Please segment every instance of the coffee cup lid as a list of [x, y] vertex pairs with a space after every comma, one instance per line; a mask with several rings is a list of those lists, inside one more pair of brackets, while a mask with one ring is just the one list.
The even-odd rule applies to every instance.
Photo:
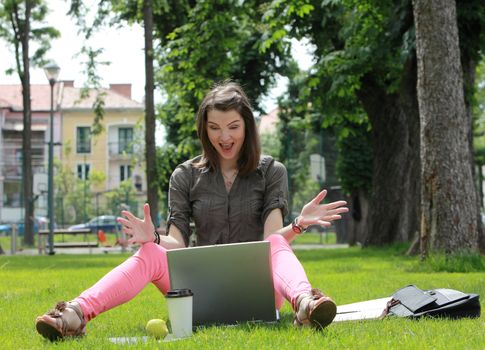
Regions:
[[189, 296], [193, 296], [193, 292], [189, 289], [171, 289], [173, 290], [169, 290], [166, 296], [166, 297], [170, 298], [183, 297]]

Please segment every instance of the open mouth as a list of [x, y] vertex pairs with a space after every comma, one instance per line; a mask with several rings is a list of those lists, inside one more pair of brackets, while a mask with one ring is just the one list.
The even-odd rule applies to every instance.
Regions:
[[226, 154], [231, 152], [234, 146], [234, 143], [221, 143], [219, 144], [223, 153], [227, 153]]

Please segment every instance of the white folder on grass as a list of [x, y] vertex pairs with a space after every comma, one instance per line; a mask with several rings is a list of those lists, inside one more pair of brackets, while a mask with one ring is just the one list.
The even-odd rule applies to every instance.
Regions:
[[391, 299], [391, 297], [377, 299], [337, 306], [337, 314], [333, 322], [351, 321], [355, 320], [378, 319], [382, 315], [387, 306], [387, 304]]

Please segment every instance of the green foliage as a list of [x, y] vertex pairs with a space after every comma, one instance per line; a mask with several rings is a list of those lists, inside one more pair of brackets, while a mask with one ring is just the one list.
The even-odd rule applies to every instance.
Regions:
[[[57, 173], [54, 180], [56, 189], [55, 196], [56, 201], [55, 212], [56, 222], [61, 225], [66, 224], [72, 224], [86, 221], [93, 213], [92, 193], [91, 189], [92, 185], [90, 180], [84, 180], [80, 179], [69, 169], [65, 167], [61, 170], [58, 162], [56, 165]], [[69, 184], [69, 188], [65, 188], [65, 184]]]
[[[372, 157], [371, 153], [370, 126], [359, 98], [363, 79], [370, 79], [390, 95], [396, 93], [400, 83], [404, 65], [415, 56], [414, 31], [411, 2], [406, 0], [402, 1], [386, 2], [371, 0], [351, 0], [319, 1], [284, 0], [271, 3], [263, 19], [267, 25], [265, 49], [272, 46], [272, 38], [284, 29], [291, 37], [308, 39], [313, 46], [316, 63], [308, 72], [299, 72], [294, 68], [289, 71], [290, 86], [288, 96], [281, 107], [291, 112], [290, 120], [294, 128], [303, 134], [310, 124], [299, 122], [305, 120], [315, 125], [315, 129], [331, 127], [338, 135], [339, 152], [338, 173], [344, 190], [348, 192], [361, 188], [368, 192], [371, 185]], [[483, 47], [484, 34], [480, 28], [485, 22], [483, 1], [458, 2], [460, 31], [460, 42], [465, 43], [461, 49], [466, 57], [478, 52], [478, 47]], [[295, 13], [294, 8], [304, 4], [308, 5], [306, 13]], [[478, 157], [482, 152], [476, 147]], [[476, 140], [476, 146], [482, 141]]]
[[282, 145], [281, 146], [281, 141], [277, 136], [272, 133], [261, 133], [260, 136], [261, 146], [262, 150], [262, 154], [270, 155], [274, 158], [278, 158], [280, 154]]
[[[80, 49], [78, 55], [85, 57], [84, 66], [83, 70], [86, 77], [80, 96], [80, 100], [88, 98], [91, 94], [95, 94], [95, 98], [92, 105], [92, 109], [94, 114], [94, 119], [91, 129], [92, 135], [98, 135], [105, 131], [102, 123], [105, 112], [104, 107], [106, 94], [102, 89], [102, 79], [98, 72], [100, 66], [108, 66], [110, 62], [99, 60], [104, 51], [104, 48], [98, 48], [91, 46], [89, 40], [95, 32], [101, 30], [103, 26], [108, 25], [109, 20], [113, 18], [111, 5], [109, 1], [100, 0], [94, 7], [82, 0], [71, 0], [70, 8], [67, 14], [75, 21], [81, 35], [83, 39], [80, 44]], [[92, 10], [96, 7], [96, 11]]]
[[485, 2], [477, 0], [471, 1], [463, 1], [457, 2], [457, 11], [459, 35], [459, 42], [460, 46], [462, 67], [464, 71], [465, 101], [472, 110], [473, 124], [473, 129], [475, 157], [475, 163], [485, 165], [485, 144], [483, 136], [484, 130], [483, 104], [485, 100], [484, 85], [485, 76], [484, 71], [483, 54], [485, 46], [485, 6]]
[[316, 181], [310, 177], [308, 173], [306, 173], [305, 176], [298, 177], [292, 192], [291, 195], [291, 201], [292, 209], [291, 216], [287, 218], [288, 221], [299, 215], [302, 208], [306, 204], [312, 199], [319, 193], [321, 189], [321, 185]]
[[[194, 5], [191, 1], [167, 0], [152, 0], [148, 1], [130, 0], [126, 1], [116, 0], [100, 0], [96, 2], [97, 10], [94, 17], [92, 15], [92, 6], [83, 0], [71, 0], [71, 7], [69, 13], [76, 20], [81, 32], [87, 41], [95, 32], [106, 26], [118, 26], [126, 24], [139, 23], [143, 25], [143, 12], [145, 3], [151, 5], [153, 11], [154, 27], [154, 43], [164, 46], [169, 33], [186, 22], [190, 6]], [[94, 135], [104, 131], [101, 123], [104, 113], [104, 96], [100, 90], [100, 78], [98, 74], [99, 66], [109, 64], [109, 62], [101, 62], [99, 58], [104, 49], [92, 47], [85, 41], [79, 53], [86, 56], [85, 71], [88, 78], [81, 97], [85, 97], [90, 91], [96, 93], [96, 99], [93, 105], [95, 113], [95, 121], [92, 128]], [[179, 153], [175, 155], [173, 151], [160, 151], [164, 154], [170, 153], [171, 157], [160, 156], [158, 166], [164, 170], [176, 160], [182, 159], [182, 155], [186, 156], [193, 153], [196, 142], [189, 141], [180, 146]], [[174, 167], [170, 166], [171, 170], [159, 174], [160, 188], [165, 189], [168, 185], [168, 179]], [[180, 115], [180, 112], [169, 108], [159, 109], [158, 113], [167, 114], [170, 119], [175, 115]], [[174, 121], [176, 131], [179, 127], [184, 131], [193, 129], [193, 122], [188, 125]]]
[[457, 1], [457, 11], [460, 46], [462, 57], [462, 61], [469, 59], [476, 63], [480, 61], [482, 57], [485, 44], [485, 33], [484, 29], [485, 23], [485, 3], [481, 0], [470, 0], [466, 1]]
[[[176, 28], [166, 36], [157, 53], [160, 69], [157, 79], [167, 100], [159, 109], [160, 118], [167, 131], [167, 143], [162, 153], [171, 155], [178, 160], [184, 160], [200, 153], [200, 147], [196, 136], [195, 115], [201, 100], [215, 82], [230, 79], [240, 82], [257, 110], [262, 111], [260, 102], [274, 82], [275, 73], [283, 71], [288, 47], [284, 45], [262, 52], [259, 48], [259, 41], [264, 29], [258, 19], [262, 16], [264, 4], [256, 0], [243, 2], [227, 0], [218, 2], [208, 1], [197, 1], [188, 9], [186, 22]], [[163, 164], [161, 168], [160, 178], [167, 179], [173, 170], [170, 164]], [[168, 161], [167, 156], [160, 161]]]
[[[45, 56], [51, 46], [52, 40], [60, 36], [60, 32], [52, 26], [45, 26], [45, 18], [48, 12], [48, 8], [46, 2], [42, 0], [29, 1], [30, 9], [30, 13], [26, 14], [26, 2], [19, 0], [5, 0], [0, 3], [0, 38], [13, 47], [17, 64], [15, 69], [9, 69], [6, 73], [12, 73], [16, 70], [22, 81], [24, 75], [23, 66], [20, 62], [22, 61], [22, 38], [28, 37], [29, 41], [29, 48], [35, 48], [30, 57], [30, 66], [39, 67], [47, 63]], [[30, 29], [29, 33], [25, 33], [25, 25], [28, 18]]]
[[138, 214], [138, 204], [136, 200], [136, 192], [132, 181], [129, 179], [120, 183], [119, 187], [105, 194], [108, 201], [108, 212], [114, 213], [118, 213], [122, 209], [131, 211], [136, 217]]
[[[105, 181], [106, 175], [102, 172], [95, 169], [91, 169], [88, 180], [79, 179], [71, 167], [62, 163], [56, 158], [54, 162], [55, 172], [54, 183], [56, 204], [55, 211], [56, 222], [61, 225], [78, 223], [86, 221], [94, 215], [93, 200], [93, 189]], [[71, 151], [71, 147], [70, 143], [66, 143], [63, 147], [65, 156], [69, 157]]]
[[[281, 100], [282, 117], [280, 158], [289, 170], [291, 190], [298, 194], [306, 187], [308, 155], [318, 147], [314, 137], [322, 130], [338, 140], [339, 154], [339, 176], [346, 191], [359, 188], [369, 191], [371, 158], [368, 121], [361, 102], [365, 82], [371, 82], [387, 96], [398, 94], [405, 65], [413, 61], [415, 55], [414, 30], [411, 0], [398, 0], [387, 2], [376, 0], [317, 0], [239, 1], [234, 0], [200, 1], [153, 0], [156, 48], [154, 53], [158, 66], [156, 81], [164, 96], [164, 103], [158, 109], [158, 114], [167, 132], [167, 144], [158, 153], [160, 186], [163, 191], [167, 189], [169, 177], [175, 165], [199, 153], [200, 149], [195, 132], [195, 115], [201, 99], [214, 82], [231, 78], [242, 83], [253, 102], [256, 110], [262, 110], [261, 99], [273, 84], [276, 72], [290, 79], [289, 93]], [[457, 2], [463, 59], [476, 58], [484, 43], [485, 3], [481, 0]], [[143, 1], [135, 0], [99, 1], [100, 16], [93, 23], [105, 23], [111, 14], [111, 24], [141, 22]], [[315, 65], [307, 72], [300, 72], [290, 56], [289, 44], [291, 38], [308, 40], [314, 47]], [[72, 13], [83, 13], [83, 0], [73, 0]]]
[[476, 84], [473, 107], [474, 127], [474, 135], [473, 142], [475, 154], [475, 161], [481, 165], [485, 164], [485, 61], [482, 60], [480, 64], [477, 66], [476, 75]]
[[[61, 225], [74, 224], [86, 221], [100, 213], [117, 213], [122, 209], [127, 209], [138, 216], [138, 203], [136, 197], [136, 192], [131, 179], [121, 182], [119, 187], [111, 191], [104, 193], [105, 197], [105, 203], [98, 203], [97, 196], [104, 192], [96, 193], [93, 191], [106, 181], [106, 175], [102, 172], [91, 168], [88, 180], [79, 179], [70, 167], [62, 164], [57, 159], [55, 162], [56, 174], [54, 179], [56, 192], [56, 203], [55, 208], [56, 222]], [[68, 156], [69, 146], [65, 150], [66, 157]], [[96, 203], [94, 200], [96, 195]]]
[[[186, 0], [151, 0], [153, 11], [153, 19], [155, 30], [154, 36], [161, 45], [165, 44], [168, 38], [166, 37], [178, 27], [186, 23], [190, 8], [194, 6], [194, 2]], [[111, 23], [120, 23], [124, 22], [131, 23], [143, 23], [143, 7], [144, 1], [134, 0], [109, 0], [115, 16]]]
[[[338, 152], [336, 145], [336, 124], [327, 120], [333, 117], [317, 109], [311, 101], [308, 86], [308, 80], [306, 74], [293, 67], [291, 72], [287, 94], [278, 101], [281, 110], [279, 117], [280, 121], [279, 128], [280, 142], [282, 146], [280, 153], [280, 158], [287, 168], [289, 177], [289, 185], [292, 211], [297, 211], [318, 193], [321, 188], [338, 185], [339, 181], [336, 176], [335, 165]], [[310, 154], [319, 154], [325, 158], [326, 180], [318, 183], [309, 176]]]
[[170, 177], [173, 171], [178, 164], [180, 164], [190, 158], [190, 153], [181, 153], [174, 144], [166, 143], [162, 146], [157, 149], [157, 164], [158, 168], [157, 173], [162, 174], [159, 178], [158, 184], [160, 189], [165, 195], [167, 197], [168, 190]]
[[[285, 122], [291, 124], [283, 135], [296, 135], [303, 142], [292, 144], [293, 150], [282, 149], [281, 155], [290, 173], [290, 188], [305, 188], [307, 157], [316, 146], [312, 133], [324, 127], [340, 133], [342, 139], [352, 133], [345, 121], [361, 123], [365, 120], [356, 93], [360, 87], [360, 79], [371, 71], [379, 71], [379, 81], [391, 91], [398, 82], [399, 68], [413, 49], [413, 41], [408, 39], [402, 50], [387, 50], [387, 45], [399, 36], [409, 8], [404, 4], [396, 11], [391, 5], [373, 1], [325, 1], [295, 0], [268, 2], [253, 1], [241, 2], [228, 0], [219, 2], [201, 1], [193, 3], [165, 1], [154, 6], [158, 15], [166, 18], [155, 21], [157, 28], [156, 38], [160, 44], [155, 55], [160, 68], [156, 79], [166, 98], [165, 103], [157, 111], [167, 131], [167, 142], [160, 154], [160, 187], [165, 190], [175, 161], [182, 161], [199, 153], [200, 149], [196, 136], [194, 117], [201, 99], [213, 83], [228, 78], [241, 82], [259, 111], [259, 102], [272, 84], [275, 72], [285, 74], [294, 82], [283, 110], [290, 111]], [[307, 37], [314, 44], [318, 62], [310, 72], [299, 73], [290, 58], [289, 37]], [[142, 1], [110, 1], [112, 8], [122, 20], [141, 21]], [[306, 127], [313, 129], [303, 139], [299, 136]]]
[[[290, 220], [293, 215], [293, 211], [299, 211], [302, 206], [298, 207], [294, 200], [294, 195], [302, 191], [306, 186], [309, 175], [309, 164], [311, 151], [307, 144], [309, 133], [305, 131], [308, 121], [306, 118], [306, 111], [293, 110], [289, 107], [285, 107], [291, 105], [291, 88], [290, 95], [287, 100], [280, 100], [279, 103], [281, 109], [279, 115], [278, 133], [280, 137], [281, 146], [279, 159], [285, 164], [288, 173], [289, 203]], [[313, 146], [316, 142], [312, 142]]]
[[[313, 45], [317, 63], [307, 72], [300, 72], [295, 68], [289, 70], [290, 85], [284, 108], [291, 111], [293, 125], [302, 132], [310, 127], [317, 132], [323, 128], [328, 129], [326, 133], [335, 134], [339, 142], [339, 169], [338, 174], [345, 190], [364, 188], [367, 192], [370, 187], [371, 172], [370, 141], [358, 140], [360, 147], [351, 147], [353, 139], [356, 135], [355, 125], [365, 124], [369, 130], [366, 114], [362, 110], [358, 95], [364, 75], [372, 74], [378, 77], [377, 81], [388, 91], [393, 91], [399, 83], [399, 73], [403, 63], [409, 56], [413, 44], [406, 41], [407, 50], [389, 50], [388, 47], [397, 36], [397, 26], [402, 25], [406, 22], [403, 9], [393, 9], [390, 5], [372, 1], [341, 1], [307, 2], [312, 4], [312, 10], [301, 16], [294, 13], [291, 8], [300, 2], [288, 0], [274, 3], [271, 12], [264, 18], [270, 23], [269, 28], [276, 30], [282, 26], [291, 25], [290, 35], [299, 38], [306, 37]], [[307, 120], [307, 123], [295, 123], [296, 115], [301, 120]], [[355, 159], [361, 160], [354, 164]], [[282, 16], [290, 13], [294, 15]]]
[[364, 190], [366, 193], [370, 193], [372, 180], [372, 153], [370, 129], [369, 124], [365, 122], [361, 124], [356, 124], [348, 123], [348, 126], [346, 127], [347, 133], [340, 133], [340, 138], [338, 142], [339, 157], [337, 161], [337, 172], [341, 181], [342, 188], [345, 193], [350, 194], [360, 189]]

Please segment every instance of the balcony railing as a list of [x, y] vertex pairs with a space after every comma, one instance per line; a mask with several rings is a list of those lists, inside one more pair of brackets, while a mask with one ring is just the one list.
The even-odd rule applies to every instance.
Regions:
[[[4, 178], [11, 179], [20, 178], [22, 175], [22, 157], [21, 153], [14, 153], [15, 148], [10, 149], [7, 147], [2, 148], [4, 149], [0, 149], [0, 176], [3, 176]], [[47, 162], [41, 149], [38, 148], [36, 149], [33, 148], [33, 152], [31, 160], [32, 170], [34, 174], [39, 173], [44, 173]]]
[[91, 153], [91, 142], [89, 141], [85, 141], [87, 142], [78, 142], [76, 146], [76, 152], [79, 154]]
[[[6, 164], [4, 165], [0, 165], [0, 175], [1, 175], [6, 179], [18, 179], [22, 177], [22, 165], [20, 164]], [[32, 170], [33, 174], [44, 173], [46, 172], [46, 168], [44, 164], [32, 164]]]
[[110, 142], [108, 143], [109, 151], [109, 155], [113, 156], [114, 155], [133, 154], [134, 152], [134, 145], [132, 142], [126, 143], [128, 142]]

